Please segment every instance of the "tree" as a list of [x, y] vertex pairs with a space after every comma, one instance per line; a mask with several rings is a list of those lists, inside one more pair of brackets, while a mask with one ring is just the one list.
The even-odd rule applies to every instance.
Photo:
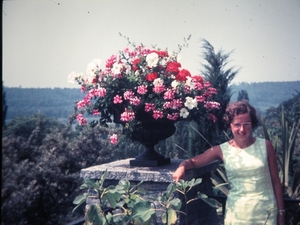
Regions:
[[[2, 191], [1, 202], [2, 224], [37, 224], [41, 225], [54, 224], [66, 224], [77, 217], [84, 217], [84, 208], [81, 209], [81, 215], [71, 214], [74, 205], [72, 203], [78, 193], [81, 184], [80, 175], [80, 169], [112, 161], [126, 156], [131, 157], [137, 154], [136, 148], [128, 143], [122, 143], [118, 146], [110, 145], [108, 137], [111, 130], [98, 126], [94, 128], [84, 127], [81, 131], [76, 133], [71, 129], [75, 116], [71, 116], [69, 122], [66, 126], [57, 126], [58, 122], [41, 115], [32, 116], [22, 117], [22, 120], [10, 121], [14, 125], [13, 129], [9, 129], [2, 137]], [[27, 125], [29, 129], [25, 129]]]
[[238, 94], [237, 101], [245, 100], [249, 101], [248, 92], [245, 90], [240, 90]]
[[[224, 128], [222, 118], [227, 106], [230, 101], [231, 95], [231, 90], [229, 86], [230, 83], [238, 73], [240, 69], [235, 67], [228, 67], [229, 59], [232, 52], [225, 52], [222, 50], [215, 52], [214, 48], [207, 40], [203, 39], [203, 56], [205, 61], [202, 65], [204, 69], [201, 72], [205, 80], [210, 82], [211, 86], [217, 89], [218, 94], [213, 96], [214, 101], [220, 102], [220, 108], [215, 114], [218, 119], [216, 123], [213, 122], [203, 117], [203, 125], [199, 124], [197, 129], [208, 141], [204, 141], [198, 138], [197, 139], [201, 142], [196, 144], [201, 146], [200, 152], [210, 147], [210, 144], [214, 145], [219, 144], [225, 140], [225, 138], [222, 132]], [[206, 143], [208, 142], [211, 144]]]
[[[5, 122], [8, 106], [6, 105], [5, 98], [5, 92], [3, 91], [2, 92], [2, 128], [5, 128]], [[2, 90], [3, 90], [3, 82], [2, 83]]]

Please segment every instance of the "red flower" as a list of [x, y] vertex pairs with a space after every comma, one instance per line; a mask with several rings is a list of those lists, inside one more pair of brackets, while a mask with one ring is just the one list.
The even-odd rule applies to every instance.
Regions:
[[191, 77], [196, 80], [198, 82], [203, 84], [204, 80], [203, 79], [200, 75], [195, 75]]
[[135, 71], [138, 69], [138, 64], [140, 63], [140, 59], [138, 58], [137, 58], [133, 61], [132, 65], [133, 63], [132, 68], [132, 70]]
[[187, 79], [187, 77], [191, 77], [191, 75], [189, 71], [185, 69], [183, 69], [176, 75], [175, 79], [178, 81], [186, 81]]
[[166, 69], [166, 73], [169, 74], [169, 73], [172, 74], [177, 75], [179, 73], [179, 69], [181, 66], [181, 64], [177, 62], [168, 62]]
[[157, 72], [153, 72], [148, 74], [147, 74], [145, 78], [146, 80], [151, 81], [149, 82], [156, 80], [154, 79], [158, 78], [158, 73]]

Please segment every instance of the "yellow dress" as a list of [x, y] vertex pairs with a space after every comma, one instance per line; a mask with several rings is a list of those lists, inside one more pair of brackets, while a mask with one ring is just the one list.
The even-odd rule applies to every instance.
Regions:
[[225, 167], [230, 187], [230, 189], [226, 204], [226, 211], [224, 225], [262, 225], [266, 224], [271, 225], [277, 225], [277, 205], [273, 189], [269, 169], [265, 139], [256, 138], [255, 143], [244, 149], [237, 148], [232, 146], [227, 142], [220, 145], [223, 154]]

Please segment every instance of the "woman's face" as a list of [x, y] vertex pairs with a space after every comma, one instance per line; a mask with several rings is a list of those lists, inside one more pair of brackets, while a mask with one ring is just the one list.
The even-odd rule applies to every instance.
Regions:
[[249, 113], [244, 113], [246, 114], [241, 114], [234, 117], [233, 120], [230, 125], [231, 130], [235, 139], [237, 139], [241, 141], [246, 140], [251, 136], [252, 126], [251, 118]]

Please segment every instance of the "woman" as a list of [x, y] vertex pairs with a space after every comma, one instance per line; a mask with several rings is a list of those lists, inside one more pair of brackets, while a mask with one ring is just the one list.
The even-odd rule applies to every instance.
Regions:
[[233, 135], [233, 139], [220, 145], [212, 147], [202, 154], [182, 162], [174, 173], [173, 178], [176, 183], [180, 179], [184, 179], [185, 171], [195, 168], [203, 166], [215, 160], [220, 160], [224, 162], [228, 180], [229, 180], [230, 190], [227, 199], [224, 225], [237, 225], [241, 224], [254, 225], [266, 224], [273, 225], [284, 225], [284, 205], [281, 186], [279, 178], [275, 152], [271, 143], [266, 140], [252, 137], [252, 129], [256, 127], [258, 123], [255, 109], [246, 101], [239, 101], [228, 106], [225, 113], [224, 118], [225, 125], [231, 129]]

